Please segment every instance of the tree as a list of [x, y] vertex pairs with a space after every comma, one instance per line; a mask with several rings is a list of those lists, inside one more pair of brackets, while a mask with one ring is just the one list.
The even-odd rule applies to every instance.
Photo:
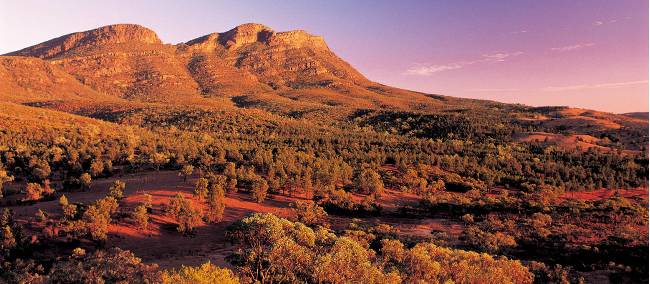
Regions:
[[311, 201], [300, 201], [300, 200], [291, 204], [294, 209], [296, 215], [297, 221], [309, 226], [317, 226], [315, 225], [326, 226], [328, 223], [328, 215], [322, 207], [318, 206], [315, 202]]
[[183, 177], [183, 181], [186, 182], [188, 177], [191, 176], [194, 170], [194, 166], [188, 164], [183, 166], [178, 175]]
[[236, 178], [228, 178], [226, 184], [226, 189], [230, 192], [235, 192], [237, 191], [237, 187], [238, 181]]
[[42, 198], [43, 190], [40, 184], [36, 183], [28, 183], [25, 190], [25, 197], [22, 201], [36, 201], [41, 199]]
[[322, 255], [316, 260], [314, 276], [316, 283], [401, 283], [398, 275], [393, 274], [385, 275], [378, 267], [373, 265], [370, 260], [371, 256], [370, 252], [351, 238], [343, 237], [339, 237], [335, 242], [330, 251]]
[[209, 222], [213, 223], [217, 223], [222, 220], [225, 209], [225, 191], [221, 183], [213, 183], [210, 188], [209, 195], [208, 193], [207, 211], [205, 215], [205, 219]]
[[62, 195], [59, 199], [59, 203], [62, 208], [63, 214], [65, 218], [69, 220], [73, 220], [75, 217], [77, 213], [77, 206], [74, 204], [70, 204], [66, 196]]
[[144, 205], [147, 210], [150, 210], [152, 207], [153, 198], [151, 194], [145, 193], [144, 195], [143, 193], [143, 198], [142, 205]]
[[169, 160], [168, 156], [164, 153], [155, 152], [151, 157], [150, 161], [155, 167], [157, 172], [158, 170], [159, 172], [160, 167], [164, 165], [169, 162]]
[[43, 194], [46, 195], [50, 195], [54, 194], [55, 191], [54, 190], [51, 186], [50, 180], [48, 179], [47, 179], [43, 181]]
[[16, 246], [17, 242], [12, 230], [12, 229], [9, 225], [5, 225], [2, 229], [2, 234], [0, 240], [0, 249], [6, 250], [14, 248]]
[[225, 165], [223, 173], [226, 176], [231, 179], [233, 179], [237, 178], [236, 164], [235, 166], [235, 164], [231, 162], [227, 162]]
[[79, 180], [82, 187], [82, 190], [86, 190], [89, 189], [92, 182], [92, 179], [90, 174], [85, 172], [80, 175]]
[[92, 239], [98, 241], [102, 241], [106, 240], [107, 236], [108, 228], [111, 222], [110, 213], [101, 209], [98, 205], [90, 205], [83, 214], [82, 219], [84, 226], [85, 232], [90, 235]]
[[3, 198], [3, 187], [4, 183], [11, 182], [14, 180], [14, 177], [8, 175], [7, 171], [1, 168], [0, 169], [0, 198]]
[[101, 175], [104, 171], [105, 167], [104, 162], [100, 159], [96, 159], [91, 163], [90, 167], [90, 171], [93, 177], [97, 177]]
[[112, 197], [118, 200], [122, 199], [125, 188], [126, 187], [125, 183], [119, 180], [115, 180], [111, 186], [109, 188], [108, 196]]
[[199, 178], [196, 183], [194, 191], [194, 196], [196, 196], [200, 201], [204, 200], [207, 196], [208, 192], [208, 187], [209, 183], [208, 179], [204, 178]]
[[48, 275], [48, 280], [52, 283], [160, 283], [160, 277], [156, 265], [143, 264], [139, 258], [129, 251], [116, 248], [112, 248], [108, 250], [98, 250], [91, 254], [87, 253], [82, 249], [75, 249], [72, 256], [67, 259], [55, 262]]
[[264, 180], [260, 180], [262, 181], [257, 181], [254, 183], [252, 193], [254, 198], [257, 203], [263, 203], [266, 198], [269, 187], [266, 181]]
[[384, 185], [380, 175], [371, 169], [364, 169], [359, 176], [357, 182], [357, 188], [360, 192], [378, 197], [382, 195], [384, 191]]
[[111, 222], [111, 215], [117, 211], [118, 205], [117, 201], [112, 196], [108, 196], [96, 201], [84, 211], [81, 219], [82, 223], [77, 229], [90, 236], [94, 241], [102, 241], [106, 240], [109, 226]]
[[191, 200], [186, 199], [181, 193], [177, 193], [175, 197], [171, 200], [166, 209], [167, 213], [171, 216], [177, 221], [178, 225], [177, 230], [185, 234], [191, 233], [195, 227], [201, 223], [202, 216], [202, 212], [192, 204]]
[[149, 217], [146, 206], [143, 204], [136, 206], [135, 208], [131, 215], [132, 218], [134, 219], [135, 223], [139, 230], [147, 230], [148, 227]]
[[484, 231], [477, 227], [472, 225], [466, 228], [462, 235], [462, 239], [470, 245], [482, 251], [487, 252], [493, 254], [499, 253], [506, 249], [512, 248], [518, 246], [515, 240], [512, 236], [499, 232], [492, 233]]
[[32, 168], [32, 175], [35, 177], [39, 180], [43, 180], [47, 178], [51, 174], [51, 170], [50, 166], [48, 162], [43, 160], [38, 159], [36, 160], [30, 160], [29, 166]]
[[172, 270], [164, 271], [162, 275], [162, 284], [210, 284], [214, 283], [227, 284], [239, 284], [240, 282], [238, 278], [230, 269], [218, 267], [208, 262], [198, 267], [193, 267], [183, 266], [178, 270]]

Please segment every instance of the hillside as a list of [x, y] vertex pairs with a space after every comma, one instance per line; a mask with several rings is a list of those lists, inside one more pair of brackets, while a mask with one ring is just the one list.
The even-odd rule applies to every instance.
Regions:
[[0, 57], [0, 219], [0, 283], [65, 283], [197, 283], [197, 277], [211, 283], [501, 283], [640, 282], [647, 282], [648, 214], [648, 115], [609, 113], [569, 107], [535, 107], [409, 91], [372, 82], [331, 51], [323, 38], [303, 31], [277, 32], [261, 24], [246, 24], [177, 44], [162, 43], [154, 31], [138, 25], [120, 24], [66, 35]]

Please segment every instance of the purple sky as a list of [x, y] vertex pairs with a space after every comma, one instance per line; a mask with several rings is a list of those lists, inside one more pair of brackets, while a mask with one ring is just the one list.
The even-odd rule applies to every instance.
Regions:
[[0, 1], [0, 54], [12, 51], [68, 33], [116, 23], [135, 23], [153, 28], [166, 43], [178, 43], [212, 32], [225, 31], [241, 23], [254, 22], [265, 24], [278, 31], [301, 29], [323, 36], [334, 51], [374, 81], [403, 88], [433, 93], [536, 105], [566, 105], [615, 112], [648, 111], [648, 0], [546, 0], [488, 1], [484, 0], [414, 1], [346, 1], [342, 0], [314, 1], [139, 1], [21, 1]]

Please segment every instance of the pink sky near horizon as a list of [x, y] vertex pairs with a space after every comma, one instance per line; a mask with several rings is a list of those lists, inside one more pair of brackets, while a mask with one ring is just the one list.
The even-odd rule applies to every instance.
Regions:
[[347, 1], [339, 0], [315, 2], [299, 1], [131, 1], [30, 1], [0, 1], [0, 54], [23, 48], [64, 34], [116, 23], [137, 23], [153, 29], [167, 43], [183, 42], [211, 32], [221, 32], [246, 22], [262, 23], [278, 31], [302, 29], [324, 37], [331, 49], [372, 80], [385, 84], [430, 93], [532, 105], [566, 105], [620, 113], [625, 112], [648, 111], [648, 0], [539, 1], [531, 0], [510, 1], [452, 0], [428, 1]]

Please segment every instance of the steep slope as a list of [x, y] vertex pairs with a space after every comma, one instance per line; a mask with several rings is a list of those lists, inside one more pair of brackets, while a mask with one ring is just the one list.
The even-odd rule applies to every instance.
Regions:
[[139, 42], [147, 44], [162, 44], [156, 33], [151, 30], [138, 25], [128, 24], [119, 24], [115, 25], [106, 26], [95, 29], [82, 32], [77, 32], [66, 35], [17, 51], [6, 54], [10, 56], [24, 56], [37, 57], [45, 59], [49, 59], [60, 56], [83, 49], [88, 49], [105, 45], [133, 42]]
[[344, 61], [331, 52], [322, 37], [311, 35], [302, 30], [283, 32], [276, 32], [263, 25], [250, 23], [238, 26], [224, 33], [215, 33], [192, 40], [186, 43], [191, 50], [210, 51], [216, 51], [222, 54], [228, 64], [256, 75], [259, 80], [276, 88], [288, 87], [295, 88], [314, 85], [328, 85], [340, 80], [361, 84], [370, 83], [367, 79]]
[[[446, 103], [420, 93], [408, 91], [381, 85], [370, 81], [331, 51], [322, 37], [313, 35], [301, 30], [282, 32], [276, 32], [264, 25], [248, 23], [238, 26], [226, 32], [209, 34], [179, 45], [181, 50], [193, 54], [193, 63], [210, 65], [208, 68], [198, 68], [199, 72], [193, 71], [194, 77], [206, 92], [219, 92], [230, 95], [237, 92], [237, 87], [247, 86], [237, 99], [241, 106], [274, 106], [265, 108], [274, 111], [283, 110], [288, 113], [303, 112], [329, 112], [333, 106], [339, 108], [384, 108], [406, 110], [422, 110], [439, 108]], [[224, 83], [223, 78], [213, 74], [226, 74], [234, 69], [245, 76], [234, 84]], [[264, 87], [258, 89], [259, 83], [264, 83]], [[277, 92], [269, 92], [270, 87]], [[257, 84], [250, 80], [256, 78]], [[198, 67], [191, 63], [190, 67]]]
[[13, 56], [9, 57], [5, 56], [0, 56], [0, 99], [4, 101], [9, 101], [19, 103], [54, 103], [58, 102], [77, 103], [105, 103], [118, 101], [117, 99], [103, 94], [92, 89], [80, 82], [75, 78], [60, 68], [38, 58], [22, 57]]
[[185, 60], [177, 55], [175, 46], [162, 44], [157, 35], [151, 30], [138, 25], [124, 24], [118, 24], [87, 31], [70, 34], [18, 51], [7, 54], [10, 55], [32, 56], [47, 59], [53, 64], [73, 75], [81, 82], [99, 92], [126, 99], [142, 101], [162, 101], [173, 102], [199, 96], [199, 87], [190, 75], [185, 67]]

